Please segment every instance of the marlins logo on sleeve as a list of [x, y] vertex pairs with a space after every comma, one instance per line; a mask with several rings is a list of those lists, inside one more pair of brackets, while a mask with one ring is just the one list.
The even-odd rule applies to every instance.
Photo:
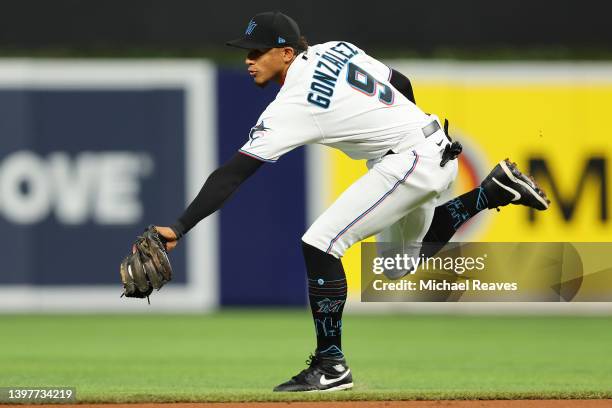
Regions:
[[275, 162], [284, 154], [302, 145], [317, 142], [320, 138], [320, 131], [316, 126], [308, 109], [304, 109], [305, 103], [296, 104], [292, 92], [283, 92], [282, 88], [278, 96], [267, 108], [258, 119], [257, 124], [250, 129], [248, 137], [249, 139], [239, 151], [244, 154], [266, 162]]

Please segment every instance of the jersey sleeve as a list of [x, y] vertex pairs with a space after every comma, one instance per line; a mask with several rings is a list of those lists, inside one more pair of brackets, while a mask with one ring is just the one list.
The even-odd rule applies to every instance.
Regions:
[[389, 81], [391, 77], [392, 73], [392, 69], [388, 66], [368, 54], [362, 49], [351, 43], [346, 43], [351, 47], [358, 50], [362, 57], [368, 65], [368, 71], [372, 74], [379, 80], [384, 80]]
[[378, 78], [376, 79], [390, 81], [392, 73], [392, 69], [390, 67], [374, 58], [368, 55], [367, 56], [368, 63], [371, 65], [371, 70], [373, 74]]
[[317, 142], [321, 138], [319, 130], [307, 107], [297, 104], [275, 104], [276, 100], [262, 113], [257, 122], [249, 131], [248, 140], [238, 151], [244, 154], [266, 162], [275, 162], [284, 154], [300, 146]]

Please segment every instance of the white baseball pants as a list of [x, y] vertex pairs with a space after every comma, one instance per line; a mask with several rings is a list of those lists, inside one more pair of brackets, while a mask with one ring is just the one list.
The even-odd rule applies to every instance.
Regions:
[[312, 225], [302, 237], [303, 241], [338, 258], [342, 257], [346, 250], [355, 243], [376, 234], [379, 241], [390, 242], [420, 242], [428, 230], [441, 194], [449, 189], [456, 177], [458, 169], [457, 160], [451, 160], [443, 167], [439, 167], [445, 145], [449, 143], [442, 128], [416, 145], [398, 153], [385, 156], [367, 163], [369, 171], [350, 186], [337, 199]]

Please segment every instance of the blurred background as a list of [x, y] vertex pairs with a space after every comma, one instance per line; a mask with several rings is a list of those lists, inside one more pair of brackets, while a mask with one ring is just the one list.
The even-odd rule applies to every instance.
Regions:
[[[498, 161], [508, 156], [537, 178], [553, 202], [549, 212], [536, 214], [519, 207], [479, 215], [456, 236], [459, 241], [610, 241], [609, 194], [610, 124], [607, 117], [612, 101], [612, 31], [608, 22], [612, 3], [596, 1], [472, 1], [394, 2], [383, 6], [363, 1], [258, 2], [177, 0], [85, 1], [71, 0], [5, 0], [0, 15], [0, 244], [5, 255], [0, 270], [0, 312], [92, 311], [207, 311], [240, 306], [306, 307], [307, 295], [299, 241], [310, 222], [365, 170], [365, 163], [350, 161], [340, 153], [315, 148], [297, 149], [275, 164], [264, 166], [218, 213], [199, 224], [172, 255], [176, 278], [151, 300], [154, 305], [120, 298], [118, 265], [135, 236], [149, 224], [172, 224], [201, 187], [207, 175], [245, 143], [249, 131], [279, 88], [273, 85], [263, 90], [254, 87], [244, 68], [244, 53], [224, 46], [225, 41], [240, 36], [252, 15], [266, 10], [280, 10], [296, 19], [311, 44], [334, 40], [349, 41], [411, 78], [418, 106], [451, 121], [450, 133], [465, 145], [454, 194], [473, 189]], [[359, 308], [359, 247], [352, 248], [345, 258], [352, 307]], [[422, 311], [422, 305], [403, 305], [405, 310]], [[468, 310], [486, 311], [497, 306], [481, 305]]]

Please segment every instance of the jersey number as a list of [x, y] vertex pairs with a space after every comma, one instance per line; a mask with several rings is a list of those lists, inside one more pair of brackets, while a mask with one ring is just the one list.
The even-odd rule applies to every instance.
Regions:
[[394, 94], [392, 88], [378, 81], [368, 73], [353, 63], [349, 63], [347, 71], [347, 82], [355, 89], [369, 96], [374, 96], [378, 87], [378, 99], [383, 103], [387, 105], [393, 104], [394, 98]]

